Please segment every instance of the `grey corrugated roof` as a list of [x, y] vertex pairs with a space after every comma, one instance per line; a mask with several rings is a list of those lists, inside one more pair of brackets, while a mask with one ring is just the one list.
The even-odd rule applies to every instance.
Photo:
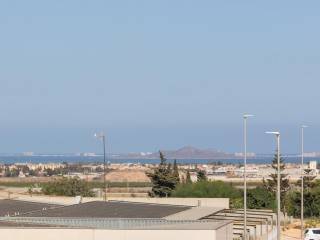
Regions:
[[43, 203], [33, 202], [14, 200], [4, 199], [6, 200], [0, 200], [0, 216], [6, 216], [8, 215], [13, 216], [18, 214], [20, 215], [24, 213], [46, 209], [57, 207], [61, 207], [61, 205]]
[[98, 201], [89, 202], [56, 208], [45, 210], [47, 211], [39, 211], [31, 213], [24, 215], [30, 217], [73, 217], [86, 218], [90, 217], [95, 218], [163, 218], [170, 215], [183, 211], [190, 209], [190, 207], [186, 206], [178, 206], [158, 204], [135, 203], [133, 202], [122, 202], [112, 201], [108, 202]]

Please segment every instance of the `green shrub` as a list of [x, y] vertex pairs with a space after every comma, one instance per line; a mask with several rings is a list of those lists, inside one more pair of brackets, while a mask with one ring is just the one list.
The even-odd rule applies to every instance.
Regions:
[[80, 195], [84, 197], [92, 197], [95, 195], [94, 194], [87, 182], [77, 177], [72, 178], [62, 177], [63, 178], [55, 179], [54, 181], [46, 183], [42, 185], [42, 192], [47, 195], [69, 196], [76, 196]]
[[248, 208], [253, 209], [275, 209], [275, 199], [273, 194], [262, 187], [257, 187], [253, 189], [248, 189], [247, 194], [247, 204]]
[[223, 198], [238, 199], [242, 197], [242, 191], [233, 187], [230, 183], [226, 183], [221, 181], [199, 181], [199, 182], [188, 184], [182, 184], [178, 185], [172, 195], [174, 197], [185, 197], [210, 198]]

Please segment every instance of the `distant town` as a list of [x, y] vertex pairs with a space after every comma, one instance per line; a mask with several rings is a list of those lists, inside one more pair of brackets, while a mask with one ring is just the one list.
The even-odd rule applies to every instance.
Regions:
[[[231, 153], [220, 150], [212, 149], [202, 149], [191, 146], [186, 146], [176, 150], [168, 150], [160, 149], [168, 159], [220, 159], [240, 159], [244, 157], [243, 152], [237, 152]], [[103, 155], [101, 153], [91, 152], [65, 153], [40, 153], [29, 151], [30, 152], [14, 153], [0, 153], [0, 159], [0, 163], [4, 161], [1, 157], [36, 157], [34, 156], [43, 157], [61, 157], [65, 156], [76, 157], [98, 157]], [[159, 155], [158, 151], [154, 152], [147, 152], [140, 152], [118, 153], [108, 153], [107, 155], [109, 159], [159, 159]], [[261, 153], [247, 152], [247, 158], [261, 158], [273, 156], [273, 154], [265, 154]], [[305, 152], [303, 157], [310, 158], [320, 158], [320, 152]], [[299, 157], [301, 154], [290, 153], [288, 154], [283, 154], [284, 157]]]
[[[34, 182], [49, 181], [54, 177], [63, 176], [72, 177], [76, 176], [89, 181], [103, 181], [104, 167], [99, 154], [93, 152], [62, 155], [55, 155], [37, 154], [33, 152], [25, 152], [20, 154], [5, 155], [13, 157], [12, 162], [6, 163], [5, 157], [0, 158], [0, 182], [17, 180], [21, 181]], [[192, 181], [196, 181], [197, 177], [197, 172], [200, 170], [204, 172], [209, 180], [220, 180], [230, 182], [242, 182], [244, 168], [242, 164], [243, 153], [239, 152], [235, 153], [228, 153], [221, 151], [210, 149], [200, 149], [188, 146], [177, 150], [164, 150], [162, 152], [167, 159], [177, 159], [177, 163], [179, 167], [179, 175], [185, 177], [187, 170], [190, 174]], [[125, 162], [107, 161], [106, 172], [106, 180], [109, 182], [145, 182], [149, 184], [150, 180], [147, 176], [147, 173], [157, 167], [159, 162], [159, 153], [143, 152], [138, 153], [120, 154], [108, 156], [108, 160], [115, 159], [128, 159]], [[247, 166], [247, 177], [254, 182], [261, 182], [264, 178], [268, 178], [273, 171], [271, 164], [272, 155], [261, 155], [253, 153], [247, 153], [248, 158], [252, 160]], [[311, 153], [305, 153], [304, 156], [309, 159], [304, 166], [310, 170], [310, 174], [318, 178], [319, 166], [317, 159], [320, 155], [319, 151]], [[287, 161], [285, 171], [290, 181], [296, 181], [300, 178], [301, 164]], [[59, 158], [60, 161], [52, 161], [46, 159], [47, 156], [72, 156], [76, 159], [79, 157], [85, 158], [78, 161], [69, 162], [67, 161], [61, 161], [65, 158]], [[39, 162], [33, 162], [31, 158], [36, 156], [41, 157], [47, 161]], [[206, 165], [201, 162], [197, 163], [197, 159], [207, 159]], [[255, 160], [253, 159], [266, 158], [270, 159], [269, 162]], [[129, 160], [148, 159], [153, 161], [142, 162]], [[181, 159], [195, 159], [191, 163], [181, 161]], [[226, 159], [239, 159], [232, 163], [223, 160]], [[290, 158], [298, 155], [292, 154], [287, 156]], [[94, 160], [86, 161], [86, 157]]]
[[[28, 161], [28, 157], [39, 156], [48, 156], [46, 155], [36, 155], [33, 151], [16, 155], [17, 162], [6, 163], [0, 160], [0, 182], [6, 181], [10, 182], [14, 179], [24, 180], [30, 182], [48, 181], [53, 177], [63, 176], [72, 177], [76, 176], [89, 181], [99, 181], [103, 180], [104, 168], [103, 162], [98, 158], [90, 162], [82, 161], [66, 162], [36, 162]], [[192, 181], [197, 181], [197, 172], [200, 170], [204, 172], [209, 180], [220, 180], [228, 182], [239, 182], [243, 181], [243, 174], [244, 170], [241, 159], [244, 155], [241, 153], [229, 153], [213, 150], [202, 150], [191, 147], [185, 147], [175, 151], [163, 151], [163, 154], [169, 159], [177, 159], [177, 163], [179, 167], [179, 175], [184, 177], [189, 171]], [[148, 171], [152, 171], [159, 163], [159, 152], [155, 153], [132, 153], [124, 155], [113, 155], [113, 159], [122, 158], [128, 159], [128, 161], [120, 163], [108, 161], [106, 167], [106, 180], [109, 182], [145, 182], [149, 184], [150, 180], [147, 176]], [[268, 155], [270, 160], [268, 163], [251, 161], [247, 166], [247, 177], [254, 182], [261, 182], [264, 178], [268, 178], [273, 171], [271, 164], [272, 155]], [[318, 177], [319, 171], [319, 165], [317, 159], [320, 155], [316, 153], [305, 153], [304, 155], [309, 159], [305, 164], [305, 168], [310, 170], [309, 174]], [[285, 173], [290, 181], [296, 181], [300, 178], [301, 170], [301, 164], [286, 161]], [[185, 163], [178, 159], [208, 159], [206, 165], [200, 162]], [[101, 155], [94, 153], [80, 153], [73, 156], [86, 157], [97, 157]], [[252, 159], [266, 157], [266, 155], [258, 155], [254, 153], [248, 153], [248, 158]], [[142, 162], [129, 162], [134, 159], [150, 159], [156, 161]], [[223, 160], [229, 158], [240, 159], [234, 163], [226, 162]], [[19, 156], [23, 156], [24, 162], [19, 161]]]

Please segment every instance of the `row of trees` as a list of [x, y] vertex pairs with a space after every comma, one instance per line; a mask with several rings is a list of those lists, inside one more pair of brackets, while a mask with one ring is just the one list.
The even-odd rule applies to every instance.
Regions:
[[[301, 209], [301, 179], [295, 184], [290, 184], [286, 174], [283, 173], [285, 168], [284, 160], [281, 156], [280, 161], [280, 188], [281, 206], [281, 210], [283, 214], [292, 216], [296, 217], [300, 217]], [[320, 181], [318, 180], [315, 181], [315, 176], [311, 175], [311, 169], [305, 169], [304, 172], [303, 182], [304, 184], [304, 217], [320, 217]], [[270, 177], [267, 181], [263, 181], [263, 190], [266, 190], [271, 193], [269, 198], [264, 197], [269, 200], [263, 200], [266, 204], [265, 208], [276, 208], [276, 201], [275, 203], [277, 184], [277, 176], [276, 172], [277, 168], [277, 158], [276, 155], [272, 163], [272, 166], [275, 171]], [[254, 198], [259, 198], [264, 194], [261, 192], [255, 194]], [[250, 207], [256, 207], [256, 204]]]
[[[155, 168], [153, 172], [148, 173], [152, 183], [152, 189], [149, 196], [156, 197], [199, 197], [226, 198], [230, 198], [230, 200], [232, 207], [240, 208], [243, 207], [243, 191], [235, 187], [231, 183], [227, 183], [220, 181], [208, 181], [205, 171], [199, 170], [197, 168], [197, 181], [193, 184], [189, 171], [186, 172], [186, 177], [179, 178], [178, 166], [175, 160], [172, 167], [167, 161], [163, 154], [159, 151], [160, 157], [160, 163], [157, 168]], [[268, 201], [273, 197], [267, 191], [260, 189], [248, 190], [250, 206], [254, 207], [257, 203], [262, 207], [269, 207]], [[255, 198], [256, 192], [267, 193], [267, 196], [263, 196], [259, 199]]]
[[[94, 169], [87, 167], [83, 166], [81, 163], [69, 164], [65, 162], [63, 162], [63, 167], [55, 168], [44, 168], [44, 169], [40, 167], [33, 169], [29, 168], [27, 165], [21, 166], [8, 167], [10, 166], [8, 165], [3, 166], [5, 167], [0, 167], [0, 174], [1, 172], [4, 177], [18, 177], [21, 171], [25, 176], [49, 176], [47, 177], [56, 176], [62, 176], [67, 174], [71, 172], [79, 172], [83, 173], [96, 172], [102, 172], [105, 170], [100, 166], [99, 166]], [[107, 168], [106, 172], [110, 172], [112, 170], [108, 168]]]
[[[149, 195], [160, 197], [225, 197], [230, 198], [232, 207], [239, 208], [243, 208], [243, 191], [235, 187], [230, 183], [219, 181], [208, 182], [204, 171], [197, 171], [197, 183], [192, 183], [189, 171], [186, 174], [186, 178], [179, 179], [178, 167], [176, 161], [174, 161], [173, 167], [167, 161], [160, 151], [160, 157], [161, 161], [159, 165], [153, 172], [148, 174], [151, 179], [153, 187]], [[252, 189], [248, 189], [247, 194], [247, 202], [248, 208], [255, 209], [276, 209], [277, 175], [277, 157], [276, 154], [271, 164], [274, 171], [267, 180], [263, 180], [262, 184]], [[284, 214], [297, 217], [300, 216], [300, 207], [301, 197], [300, 186], [301, 182], [299, 181], [294, 185], [289, 183], [288, 175], [284, 173], [285, 167], [284, 159], [280, 157], [280, 183], [281, 205], [281, 210]], [[310, 176], [310, 170], [305, 170], [304, 183], [304, 199], [305, 217], [311, 217], [320, 216], [320, 180], [315, 181], [313, 176]]]
[[49, 168], [46, 168], [42, 170], [41, 168], [33, 169], [31, 169], [27, 166], [21, 166], [13, 168], [5, 167], [4, 169], [0, 169], [0, 173], [3, 172], [4, 172], [3, 176], [6, 177], [18, 177], [20, 173], [21, 172], [27, 176], [49, 176], [62, 175], [67, 174], [67, 169], [62, 167], [53, 169]]

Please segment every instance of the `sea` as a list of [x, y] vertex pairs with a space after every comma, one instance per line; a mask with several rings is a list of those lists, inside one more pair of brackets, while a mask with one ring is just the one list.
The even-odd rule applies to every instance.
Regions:
[[[99, 163], [103, 162], [103, 156], [80, 156], [58, 155], [39, 155], [35, 156], [0, 156], [0, 164], [26, 163], [61, 163], [65, 162], [70, 163]], [[244, 159], [238, 158], [227, 158], [220, 159], [216, 158], [214, 159], [178, 159], [176, 160], [178, 164], [211, 164], [215, 163], [234, 164], [242, 164]], [[112, 158], [107, 157], [106, 160], [109, 163], [135, 164], [139, 163], [142, 164], [152, 164], [159, 163], [160, 159], [152, 159], [136, 158], [132, 159]], [[264, 156], [262, 157], [248, 158], [246, 163], [257, 164], [267, 164], [272, 162], [273, 156]], [[284, 156], [283, 158], [286, 163], [300, 163], [302, 159], [298, 156]], [[310, 161], [320, 161], [320, 158], [313, 158], [305, 157], [303, 162], [307, 163]], [[166, 160], [171, 163], [175, 160], [172, 159]]]

